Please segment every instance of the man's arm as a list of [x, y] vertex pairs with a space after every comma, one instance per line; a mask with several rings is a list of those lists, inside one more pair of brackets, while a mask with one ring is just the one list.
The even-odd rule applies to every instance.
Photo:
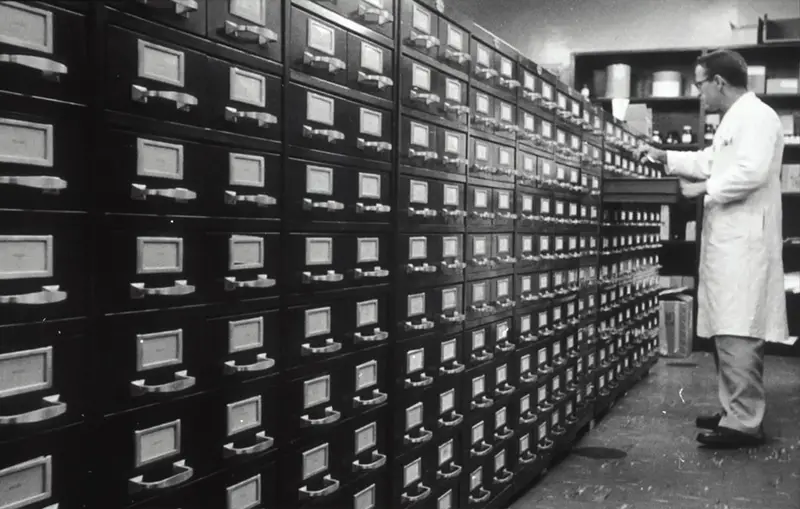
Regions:
[[677, 151], [666, 151], [666, 162], [665, 167], [668, 174], [692, 180], [701, 181], [708, 179], [711, 173], [711, 162], [713, 155], [712, 146], [700, 151], [693, 151], [689, 152]]
[[729, 168], [720, 168], [707, 180], [706, 187], [708, 201], [724, 204], [743, 199], [751, 193], [765, 184], [769, 176], [772, 159], [774, 155], [776, 143], [782, 130], [779, 120], [774, 116], [766, 112], [750, 119], [738, 129], [734, 142], [736, 146], [735, 163]]

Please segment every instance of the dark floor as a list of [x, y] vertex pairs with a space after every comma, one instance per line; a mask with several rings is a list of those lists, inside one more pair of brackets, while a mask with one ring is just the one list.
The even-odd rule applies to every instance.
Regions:
[[755, 450], [717, 451], [698, 449], [695, 437], [694, 418], [699, 413], [714, 413], [718, 408], [713, 357], [706, 353], [696, 353], [688, 360], [661, 359], [646, 378], [630, 391], [609, 413], [606, 417], [577, 444], [571, 454], [514, 504], [510, 509], [574, 509], [591, 508], [614, 509], [800, 509], [800, 358], [767, 357], [765, 370], [769, 405], [764, 429], [770, 438], [768, 444]]

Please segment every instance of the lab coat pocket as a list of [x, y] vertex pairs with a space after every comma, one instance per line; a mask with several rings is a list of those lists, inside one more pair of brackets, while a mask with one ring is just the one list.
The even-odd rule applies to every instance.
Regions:
[[756, 225], [761, 229], [761, 222], [757, 221], [753, 211], [741, 208], [741, 204], [735, 204], [725, 205], [714, 211], [716, 217], [711, 222], [711, 239], [712, 243], [717, 244], [733, 243], [750, 239], [753, 235]]

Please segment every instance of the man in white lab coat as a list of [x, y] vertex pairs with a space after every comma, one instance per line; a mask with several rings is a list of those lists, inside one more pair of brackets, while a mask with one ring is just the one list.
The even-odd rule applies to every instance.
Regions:
[[747, 89], [747, 64], [737, 52], [720, 50], [698, 58], [694, 79], [706, 111], [723, 114], [711, 147], [699, 152], [664, 151], [650, 147], [641, 148], [639, 156], [664, 163], [668, 173], [681, 178], [681, 194], [690, 198], [704, 195], [704, 214], [699, 267], [697, 336], [715, 338], [718, 358], [719, 397], [723, 411], [715, 415], [697, 418], [697, 426], [710, 430], [697, 436], [698, 441], [709, 447], [751, 447], [765, 442], [762, 424], [766, 406], [763, 378], [764, 341], [786, 342], [788, 335], [783, 279], [782, 241], [782, 212], [780, 178], [783, 150], [782, 126], [778, 114]]

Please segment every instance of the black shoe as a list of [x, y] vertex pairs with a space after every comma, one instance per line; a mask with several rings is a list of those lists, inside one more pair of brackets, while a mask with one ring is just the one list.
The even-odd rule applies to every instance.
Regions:
[[703, 429], [713, 430], [717, 429], [722, 418], [722, 413], [718, 413], [711, 416], [700, 416], [696, 418], [696, 427]]
[[756, 435], [745, 433], [725, 427], [718, 427], [714, 431], [698, 434], [697, 441], [710, 448], [743, 448], [756, 447], [765, 443], [765, 437], [762, 431]]

